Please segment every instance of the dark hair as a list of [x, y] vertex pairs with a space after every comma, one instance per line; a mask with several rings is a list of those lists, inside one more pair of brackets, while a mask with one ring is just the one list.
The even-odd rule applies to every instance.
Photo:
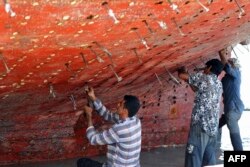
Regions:
[[133, 117], [138, 111], [140, 107], [140, 103], [139, 99], [135, 96], [129, 95], [125, 95], [124, 98], [125, 102], [124, 105], [125, 107], [128, 111], [128, 117]]
[[216, 74], [218, 76], [222, 71], [224, 67], [224, 66], [220, 60], [216, 59], [212, 59], [206, 62], [206, 66], [208, 67], [212, 66], [211, 67], [210, 71], [214, 74]]

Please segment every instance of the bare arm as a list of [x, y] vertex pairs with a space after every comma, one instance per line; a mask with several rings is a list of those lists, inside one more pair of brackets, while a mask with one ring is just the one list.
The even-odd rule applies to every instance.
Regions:
[[178, 77], [186, 82], [188, 82], [189, 76], [189, 74], [185, 72], [180, 72], [179, 74], [178, 72]]
[[[178, 71], [178, 77], [188, 83], [189, 78], [189, 74], [187, 72], [186, 73], [184, 69], [182, 69]], [[197, 89], [195, 86], [191, 85], [190, 86], [191, 88], [194, 92], [198, 90]]]
[[219, 55], [222, 63], [224, 65], [228, 63], [226, 56], [227, 56], [228, 52], [228, 50], [227, 49], [223, 49], [219, 51]]
[[93, 126], [92, 117], [92, 113], [93, 109], [87, 106], [84, 106], [84, 111], [87, 117], [87, 119], [88, 127], [89, 127]]

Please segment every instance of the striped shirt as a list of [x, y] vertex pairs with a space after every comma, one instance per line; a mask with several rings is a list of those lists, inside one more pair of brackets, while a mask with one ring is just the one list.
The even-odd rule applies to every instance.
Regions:
[[107, 160], [103, 165], [103, 167], [140, 167], [140, 163], [139, 158], [140, 160], [141, 144], [141, 123], [139, 119], [135, 116], [124, 120], [120, 120], [118, 114], [110, 112], [102, 103], [99, 99], [93, 102], [94, 108], [105, 120], [114, 122], [115, 124], [109, 129], [101, 132], [97, 132], [93, 126], [88, 127], [87, 132], [87, 136], [89, 140], [92, 145], [108, 145]]

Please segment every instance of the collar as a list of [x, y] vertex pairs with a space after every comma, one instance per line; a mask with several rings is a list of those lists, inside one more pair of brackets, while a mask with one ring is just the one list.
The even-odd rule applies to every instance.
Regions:
[[119, 120], [119, 123], [123, 123], [131, 121], [136, 119], [136, 116], [132, 116], [134, 117], [129, 117], [124, 120]]

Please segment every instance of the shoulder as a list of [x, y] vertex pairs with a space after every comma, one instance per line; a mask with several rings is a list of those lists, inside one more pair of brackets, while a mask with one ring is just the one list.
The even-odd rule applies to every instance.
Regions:
[[140, 119], [135, 116], [131, 118], [127, 118], [126, 120], [122, 121], [120, 121], [112, 126], [112, 128], [118, 131], [121, 130], [125, 129], [129, 127], [137, 126], [141, 126], [141, 122]]
[[233, 71], [231, 70], [235, 71], [239, 68], [234, 68], [230, 65], [232, 64], [226, 63], [224, 67], [224, 69], [227, 73], [228, 70]]
[[196, 73], [194, 73], [190, 74], [190, 77], [193, 78], [199, 78], [204, 76], [204, 73], [200, 72]]
[[205, 74], [200, 72], [198, 73], [194, 73], [189, 75], [189, 82], [192, 82], [190, 83], [203, 80], [202, 78], [206, 77], [205, 76]]

